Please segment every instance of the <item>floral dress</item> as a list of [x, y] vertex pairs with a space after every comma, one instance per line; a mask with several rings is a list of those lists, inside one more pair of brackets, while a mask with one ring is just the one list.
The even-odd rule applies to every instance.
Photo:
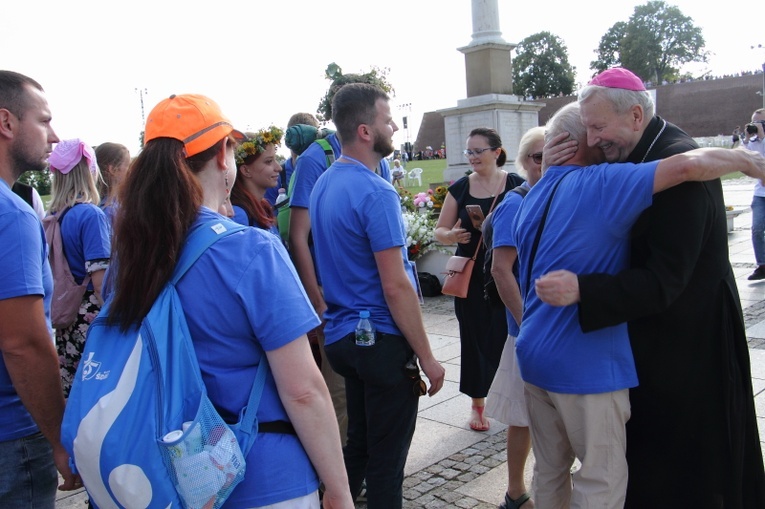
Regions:
[[[75, 322], [66, 329], [56, 329], [56, 342], [59, 359], [61, 380], [65, 396], [68, 397], [81, 356], [84, 346], [88, 328], [100, 311], [101, 307], [94, 290], [88, 289], [84, 295]], [[87, 261], [85, 265], [88, 274], [101, 270], [105, 270], [108, 266], [109, 260]]]

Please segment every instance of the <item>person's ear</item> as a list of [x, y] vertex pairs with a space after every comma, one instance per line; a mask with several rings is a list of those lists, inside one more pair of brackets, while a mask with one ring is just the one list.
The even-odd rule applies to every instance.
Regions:
[[0, 107], [0, 136], [8, 138], [12, 138], [15, 130], [15, 126], [17, 121], [17, 117], [8, 110]]
[[635, 131], [639, 131], [642, 127], [644, 118], [644, 113], [643, 108], [639, 105], [633, 105], [630, 111], [632, 124]]
[[360, 140], [368, 141], [373, 138], [371, 128], [366, 124], [360, 124], [357, 128], [357, 135]]
[[229, 150], [233, 150], [228, 140], [224, 140], [220, 145], [220, 149], [216, 152], [215, 159], [216, 163], [221, 170], [225, 170], [229, 168], [227, 163], [229, 155]]

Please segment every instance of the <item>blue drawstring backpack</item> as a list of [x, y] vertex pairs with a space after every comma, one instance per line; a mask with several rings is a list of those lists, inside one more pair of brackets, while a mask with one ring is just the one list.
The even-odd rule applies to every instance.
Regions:
[[206, 249], [219, 239], [246, 228], [222, 218], [198, 226], [190, 232], [173, 275], [140, 325], [126, 331], [106, 323], [110, 305], [108, 301], [89, 328], [84, 350], [66, 407], [62, 427], [62, 442], [69, 453], [93, 504], [99, 508], [219, 508], [244, 476], [245, 458], [258, 432], [256, 413], [268, 369], [265, 354], [257, 372], [247, 407], [240, 414], [240, 422], [235, 425], [226, 425], [208, 399], [180, 300], [175, 285]]

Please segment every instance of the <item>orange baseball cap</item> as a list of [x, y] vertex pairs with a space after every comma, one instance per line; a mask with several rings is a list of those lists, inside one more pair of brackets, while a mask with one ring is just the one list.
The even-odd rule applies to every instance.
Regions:
[[146, 123], [144, 137], [145, 142], [160, 138], [172, 138], [183, 142], [187, 158], [202, 152], [230, 134], [240, 140], [245, 138], [244, 134], [234, 128], [228, 118], [223, 115], [218, 104], [211, 99], [202, 95], [194, 94], [173, 95], [163, 100], [153, 108], [148, 117]]

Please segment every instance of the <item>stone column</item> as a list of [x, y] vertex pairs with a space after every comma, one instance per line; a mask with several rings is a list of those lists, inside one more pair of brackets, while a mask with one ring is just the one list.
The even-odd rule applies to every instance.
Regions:
[[495, 43], [506, 44], [502, 37], [499, 25], [499, 12], [497, 0], [472, 0], [472, 23], [473, 29], [472, 40], [469, 46], [473, 46], [488, 43]]
[[512, 79], [511, 52], [516, 46], [507, 42], [503, 39], [499, 24], [499, 17], [498, 0], [472, 0], [472, 14], [473, 32], [471, 42], [466, 46], [458, 49], [465, 55], [467, 98], [489, 94], [513, 94]]

